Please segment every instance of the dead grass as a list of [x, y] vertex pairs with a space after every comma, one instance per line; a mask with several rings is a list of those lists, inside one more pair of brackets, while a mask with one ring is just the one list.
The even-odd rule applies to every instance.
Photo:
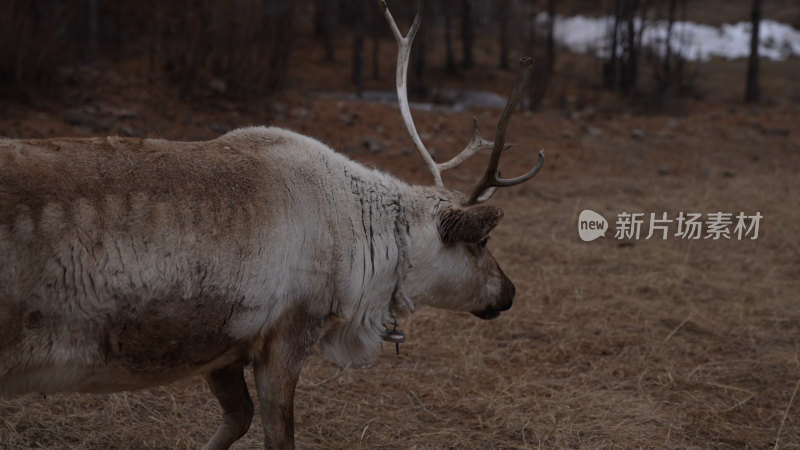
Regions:
[[[495, 202], [507, 211], [489, 246], [518, 289], [514, 308], [495, 321], [483, 322], [470, 315], [423, 309], [400, 324], [408, 339], [399, 357], [389, 345], [379, 354], [374, 368], [338, 370], [315, 354], [304, 368], [296, 397], [297, 442], [300, 448], [800, 448], [800, 298], [800, 226], [800, 135], [797, 130], [798, 106], [792, 103], [755, 108], [695, 102], [682, 117], [610, 115], [588, 107], [517, 117], [509, 132], [512, 140], [535, 148], [512, 150], [504, 175], [534, 162], [536, 147], [546, 147], [548, 159], [542, 172], [531, 183], [497, 194]], [[101, 105], [134, 105], [136, 117], [118, 119], [107, 128], [76, 128], [61, 121], [62, 107], [1, 109], [0, 133], [26, 135], [100, 134], [117, 132], [121, 123], [141, 135], [204, 139], [219, 134], [211, 124], [277, 123], [320, 138], [341, 151], [414, 182], [429, 183], [393, 107], [340, 101], [292, 93], [271, 107], [241, 107], [222, 102], [203, 107], [181, 104], [159, 88], [141, 89], [153, 80], [135, 79], [115, 97], [95, 90], [86, 101]], [[199, 448], [220, 422], [219, 408], [201, 379], [191, 379], [158, 389], [109, 395], [32, 395], [0, 403], [0, 448]], [[619, 212], [754, 212], [764, 215], [758, 241], [644, 240], [623, 243], [611, 237], [584, 244], [576, 233], [578, 213], [588, 207], [613, 220]], [[444, 154], [460, 146], [468, 134], [470, 113], [415, 112], [416, 121], [432, 147]], [[464, 188], [477, 177], [482, 163], [477, 161], [446, 177], [451, 186]], [[259, 448], [263, 435], [256, 415], [250, 431], [234, 448]], [[384, 146], [373, 154], [361, 148], [364, 135], [375, 135]], [[487, 131], [499, 112], [474, 111]]]

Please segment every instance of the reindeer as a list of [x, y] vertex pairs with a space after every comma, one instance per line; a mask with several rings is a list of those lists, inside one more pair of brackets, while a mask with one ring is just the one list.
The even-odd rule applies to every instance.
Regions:
[[[159, 385], [200, 373], [223, 408], [223, 423], [203, 448], [226, 449], [248, 430], [254, 410], [244, 377], [243, 367], [253, 364], [266, 448], [293, 448], [293, 397], [301, 366], [317, 340], [324, 353], [340, 365], [368, 363], [382, 340], [401, 342], [404, 335], [392, 327], [396, 318], [425, 305], [469, 312], [489, 320], [511, 307], [515, 289], [486, 248], [487, 236], [504, 215], [499, 207], [482, 205], [498, 187], [514, 186], [535, 176], [545, 157], [523, 176], [501, 179], [497, 169], [510, 116], [520, 100], [532, 69], [532, 60], [523, 59], [518, 82], [499, 121], [494, 142], [481, 138], [476, 121], [472, 141], [453, 160], [436, 164], [422, 143], [411, 118], [406, 91], [406, 74], [411, 43], [421, 22], [422, 1], [408, 35], [402, 37], [384, 1], [379, 3], [398, 42], [397, 91], [403, 121], [434, 178], [435, 186], [413, 186], [391, 176], [362, 166], [309, 137], [278, 128], [242, 128], [205, 143], [110, 137], [78, 139], [0, 140], [0, 398], [31, 392], [111, 392]], [[453, 168], [482, 149], [493, 149], [484, 177], [468, 196], [444, 187], [440, 172]]]

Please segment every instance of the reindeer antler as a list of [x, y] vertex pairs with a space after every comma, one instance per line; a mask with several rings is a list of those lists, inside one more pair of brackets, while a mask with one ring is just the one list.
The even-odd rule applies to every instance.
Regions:
[[489, 199], [498, 187], [507, 187], [519, 184], [532, 178], [542, 167], [544, 160], [544, 150], [540, 150], [537, 163], [530, 171], [521, 176], [509, 179], [500, 178], [498, 167], [501, 154], [505, 147], [505, 133], [513, 111], [517, 108], [532, 75], [534, 60], [529, 57], [522, 57], [519, 62], [519, 69], [516, 84], [497, 124], [496, 135], [489, 164], [484, 175], [471, 194], [465, 205], [480, 203]]
[[497, 171], [500, 155], [508, 146], [505, 145], [505, 133], [510, 117], [521, 99], [530, 78], [533, 67], [533, 58], [521, 58], [517, 83], [497, 125], [496, 139], [494, 142], [484, 139], [479, 132], [477, 119], [473, 117], [473, 138], [461, 152], [450, 160], [443, 163], [436, 163], [420, 139], [411, 115], [407, 92], [407, 72], [412, 44], [420, 25], [424, 6], [423, 0], [419, 0], [417, 12], [406, 36], [402, 35], [388, 8], [385, 0], [379, 0], [379, 4], [398, 44], [398, 52], [396, 72], [396, 88], [401, 115], [413, 142], [429, 169], [437, 186], [444, 187], [441, 176], [442, 171], [455, 168], [482, 149], [493, 149], [489, 166], [486, 173], [467, 201], [467, 205], [483, 202], [492, 196], [497, 187], [505, 187], [521, 183], [533, 177], [542, 166], [545, 152], [540, 151], [538, 164], [525, 175], [510, 179], [501, 179]]
[[417, 12], [410, 28], [406, 36], [402, 35], [388, 8], [385, 0], [379, 0], [380, 7], [393, 33], [398, 44], [398, 52], [396, 72], [396, 87], [399, 105], [404, 123], [416, 147], [429, 169], [437, 186], [443, 186], [441, 171], [452, 169], [458, 166], [467, 159], [483, 149], [492, 148], [493, 143], [483, 138], [479, 132], [477, 119], [473, 118], [474, 127], [472, 140], [468, 144], [457, 156], [444, 163], [436, 163], [422, 142], [416, 129], [411, 115], [407, 92], [407, 72], [412, 44], [420, 25], [424, 7], [424, 0], [419, 0]]

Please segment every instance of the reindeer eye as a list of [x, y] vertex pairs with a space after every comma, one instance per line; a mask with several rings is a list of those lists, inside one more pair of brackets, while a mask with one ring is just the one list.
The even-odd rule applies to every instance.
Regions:
[[478, 242], [478, 246], [481, 248], [485, 248], [488, 242], [489, 238], [488, 236]]

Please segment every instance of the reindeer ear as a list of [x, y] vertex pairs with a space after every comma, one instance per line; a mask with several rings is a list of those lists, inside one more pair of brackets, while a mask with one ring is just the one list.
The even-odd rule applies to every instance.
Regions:
[[503, 215], [502, 209], [494, 206], [483, 205], [466, 208], [452, 208], [447, 210], [440, 214], [438, 222], [438, 229], [442, 240], [446, 243], [466, 242], [471, 243], [477, 242], [486, 237], [489, 233], [499, 222]]

